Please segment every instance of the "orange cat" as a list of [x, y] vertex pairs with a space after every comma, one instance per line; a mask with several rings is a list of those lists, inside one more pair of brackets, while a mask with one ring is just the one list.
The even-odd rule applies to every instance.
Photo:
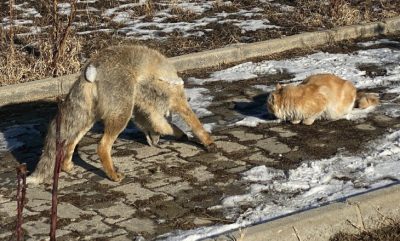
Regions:
[[378, 97], [374, 94], [363, 93], [361, 92], [357, 93], [355, 86], [350, 82], [332, 74], [317, 74], [306, 78], [303, 82], [298, 85], [287, 85], [282, 87], [279, 83], [276, 86], [276, 90], [270, 94], [267, 103], [268, 111], [273, 114], [279, 119], [290, 121], [294, 124], [302, 123], [310, 126], [316, 119], [322, 119], [335, 120], [346, 116], [354, 107], [365, 108], [377, 105], [379, 101]]

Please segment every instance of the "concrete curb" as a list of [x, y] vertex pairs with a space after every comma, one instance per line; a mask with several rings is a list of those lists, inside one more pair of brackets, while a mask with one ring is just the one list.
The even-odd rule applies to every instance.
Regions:
[[[228, 47], [170, 58], [175, 65], [178, 71], [215, 66], [228, 63], [243, 61], [250, 58], [261, 57], [281, 52], [298, 48], [310, 48], [326, 44], [350, 39], [363, 38], [400, 32], [400, 17], [395, 17], [384, 21], [358, 25], [342, 27], [337, 29], [320, 31], [308, 33], [304, 33], [278, 39], [269, 40], [250, 44], [241, 44]], [[20, 84], [2, 87], [0, 89], [0, 106], [19, 103], [39, 100], [53, 97], [67, 93], [75, 80], [77, 79], [78, 74], [73, 74], [56, 78], [52, 78]]]
[[[356, 227], [360, 228], [364, 227], [368, 229], [376, 227], [385, 217], [390, 218], [400, 218], [400, 185], [395, 185], [349, 198], [344, 203], [335, 203], [325, 206], [296, 214], [265, 223], [246, 228], [241, 231], [237, 231], [222, 235], [218, 237], [205, 240], [210, 241], [226, 241], [230, 240], [257, 241], [297, 241], [301, 240], [314, 241], [320, 241], [329, 240], [329, 238], [340, 231], [344, 232], [355, 233], [359, 231]], [[245, 238], [240, 239], [241, 235]]]

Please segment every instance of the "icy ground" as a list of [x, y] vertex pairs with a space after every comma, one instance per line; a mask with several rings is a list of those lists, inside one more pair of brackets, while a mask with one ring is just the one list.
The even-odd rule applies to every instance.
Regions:
[[[215, 14], [207, 13], [220, 3], [220, 7], [228, 7], [234, 4], [230, 1], [220, 1], [217, 5], [216, 1], [205, 0], [199, 1], [162, 1], [154, 2], [152, 6], [148, 6], [145, 0], [134, 1], [131, 3], [122, 0], [109, 3], [114, 6], [103, 5], [100, 1], [94, 0], [89, 1], [78, 1], [76, 21], [72, 24], [78, 34], [90, 34], [96, 32], [115, 32], [119, 34], [141, 40], [152, 39], [164, 39], [169, 34], [175, 31], [181, 32], [184, 37], [191, 36], [202, 36], [206, 32], [214, 31], [210, 24], [217, 24], [231, 23], [241, 29], [243, 33], [247, 31], [254, 31], [262, 29], [279, 28], [279, 26], [272, 25], [269, 21], [263, 14], [263, 9], [257, 7], [257, 3], [250, 9], [240, 9], [232, 14], [224, 11]], [[47, 30], [35, 24], [43, 18], [38, 11], [38, 5], [32, 1], [26, 1], [15, 5], [16, 18], [14, 20], [14, 25], [18, 26], [21, 32], [17, 35], [26, 35], [39, 34]], [[58, 12], [62, 15], [67, 15], [71, 12], [71, 7], [70, 3], [58, 3]], [[8, 16], [1, 19], [0, 23], [6, 30], [10, 25], [10, 19]], [[178, 21], [177, 20], [186, 15], [187, 21]], [[275, 3], [283, 8], [288, 6]], [[266, 4], [267, 2], [261, 0], [260, 4]], [[290, 11], [290, 8], [285, 8], [285, 11]], [[98, 19], [96, 21], [88, 20], [89, 19]]]
[[[229, 230], [235, 229], [266, 221], [289, 213], [314, 207], [396, 182], [400, 181], [400, 131], [395, 131], [380, 139], [368, 144], [366, 152], [358, 156], [350, 156], [345, 153], [341, 153], [329, 159], [315, 160], [306, 160], [297, 168], [287, 172], [264, 166], [259, 166], [242, 173], [242, 181], [249, 183], [247, 193], [243, 195], [225, 197], [220, 204], [209, 209], [225, 209], [227, 217], [238, 217], [234, 224], [202, 228], [172, 234], [165, 240], [195, 240], [223, 233]], [[223, 70], [212, 73], [208, 79], [189, 78], [189, 82], [199, 85], [214, 81], [224, 81], [231, 85], [236, 81], [255, 78], [263, 75], [286, 71], [293, 74], [293, 78], [282, 82], [298, 82], [311, 74], [324, 73], [333, 73], [351, 81], [359, 88], [385, 88], [385, 92], [398, 94], [393, 100], [400, 99], [400, 42], [384, 40], [359, 43], [359, 46], [370, 47], [376, 45], [376, 49], [361, 50], [348, 54], [333, 54], [320, 52], [307, 56], [279, 61], [265, 61], [257, 63], [248, 62]], [[354, 110], [350, 117], [353, 121], [358, 118], [365, 118], [370, 111], [380, 111], [389, 116], [400, 117], [400, 106], [383, 102], [380, 109]], [[371, 77], [357, 67], [364, 64], [372, 64], [382, 66], [386, 74], [383, 76]], [[230, 124], [256, 127], [258, 123], [264, 123], [272, 121], [251, 116]], [[196, 96], [191, 102], [192, 106], [200, 106], [204, 108], [209, 104], [201, 100], [211, 98], [203, 92], [203, 97]], [[238, 215], [238, 206], [252, 203], [258, 206]], [[255, 85], [265, 91], [273, 91], [274, 85]], [[395, 44], [398, 48], [378, 48], [379, 44], [385, 43]], [[264, 195], [267, 191], [269, 196]]]

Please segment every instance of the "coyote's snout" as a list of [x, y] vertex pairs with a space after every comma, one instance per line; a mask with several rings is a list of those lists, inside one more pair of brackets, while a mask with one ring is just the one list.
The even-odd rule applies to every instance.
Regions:
[[[137, 126], [145, 133], [149, 145], [157, 145], [160, 135], [173, 135], [179, 138], [187, 137], [180, 129], [167, 121], [166, 117], [172, 112], [179, 114], [192, 130], [204, 146], [208, 149], [214, 149], [215, 145], [212, 138], [204, 129], [202, 125], [191, 109], [186, 98], [182, 79], [178, 77], [175, 67], [162, 55], [158, 52], [143, 46], [114, 46], [103, 51], [89, 61], [78, 80], [74, 84], [59, 110], [62, 114], [61, 127], [61, 138], [66, 140], [65, 149], [65, 158], [62, 164], [62, 170], [68, 172], [73, 168], [72, 157], [75, 147], [88, 130], [92, 127], [95, 122], [101, 120], [104, 124], [104, 133], [98, 145], [98, 154], [106, 174], [112, 181], [120, 181], [124, 175], [115, 171], [111, 154], [112, 146], [117, 137], [124, 129], [132, 117]], [[28, 179], [28, 183], [40, 183], [50, 178], [53, 171], [55, 159], [55, 120], [53, 119], [49, 126], [44, 145], [44, 149], [36, 169]]]

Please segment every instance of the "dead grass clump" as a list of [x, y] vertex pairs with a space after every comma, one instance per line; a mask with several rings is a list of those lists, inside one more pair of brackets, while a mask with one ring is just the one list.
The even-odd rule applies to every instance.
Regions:
[[399, 223], [391, 225], [387, 226], [386, 226], [379, 229], [375, 230], [364, 231], [358, 234], [339, 233], [330, 239], [330, 241], [396, 241], [400, 240], [400, 223]]
[[[336, 26], [340, 26], [349, 25], [357, 23], [359, 23], [362, 19], [360, 11], [355, 7], [351, 6], [349, 3], [344, 0], [330, 0], [330, 17], [333, 24], [331, 25]], [[364, 18], [365, 20], [369, 20], [369, 8], [367, 8], [364, 12]]]
[[343, 0], [331, 0], [327, 1], [311, 0], [300, 0], [295, 2], [294, 11], [291, 15], [294, 25], [301, 25], [303, 29], [306, 25], [309, 28], [332, 28], [340, 26], [355, 24], [362, 22], [368, 22], [371, 20], [370, 11], [370, 7], [364, 7], [361, 11], [361, 7], [356, 5], [352, 5], [351, 1]]
[[[71, 8], [69, 15], [60, 15], [58, 12], [58, 3], [56, 0], [50, 1], [41, 0], [36, 3], [42, 16], [46, 16], [35, 22], [36, 26], [42, 29], [48, 29], [49, 33], [39, 34], [23, 34], [16, 28], [11, 20], [6, 29], [1, 28], [1, 38], [5, 40], [0, 42], [0, 85], [5, 85], [19, 83], [43, 78], [51, 76], [58, 76], [77, 72], [80, 68], [80, 60], [79, 56], [82, 48], [80, 38], [71, 33], [71, 28], [76, 12], [76, 0], [69, 1]], [[9, 14], [11, 19], [13, 19], [13, 10], [14, 2], [9, 0], [10, 9]]]
[[82, 47], [82, 52], [84, 53], [88, 53], [84, 57], [88, 58], [94, 54], [98, 51], [112, 45], [131, 44], [137, 44], [140, 42], [139, 41], [133, 38], [126, 38], [122, 36], [117, 34], [113, 34], [102, 32], [94, 32], [96, 33], [86, 34], [88, 35], [83, 35], [82, 38], [84, 43]]
[[[53, 47], [46, 38], [34, 40], [37, 42], [32, 42], [32, 38], [28, 38], [24, 40], [18, 39], [22, 43], [15, 46], [15, 50], [13, 55], [11, 55], [10, 48], [3, 41], [0, 47], [0, 85], [6, 85], [36, 80], [52, 76], [53, 70], [51, 67], [52, 63]], [[65, 43], [65, 49], [62, 55], [59, 56], [57, 67], [57, 74], [62, 75], [76, 73], [80, 68], [80, 53], [82, 48], [81, 41], [76, 35], [67, 39]]]
[[147, 21], [152, 21], [153, 18], [157, 9], [159, 6], [151, 0], [145, 0], [147, 1], [143, 4], [134, 8], [131, 14], [134, 17], [144, 17], [144, 20]]
[[176, 5], [172, 5], [171, 10], [170, 9], [171, 14], [175, 15], [174, 20], [172, 21], [181, 22], [190, 22], [198, 18], [199, 15], [194, 12], [190, 10], [184, 9]]
[[212, 6], [212, 11], [217, 12], [222, 12], [233, 13], [239, 11], [239, 7], [235, 4], [231, 2], [225, 2], [221, 0], [218, 0], [214, 2]]
[[400, 220], [386, 217], [382, 215], [378, 223], [378, 227], [375, 229], [359, 229], [359, 233], [353, 234], [340, 232], [331, 237], [329, 241], [400, 241]]

